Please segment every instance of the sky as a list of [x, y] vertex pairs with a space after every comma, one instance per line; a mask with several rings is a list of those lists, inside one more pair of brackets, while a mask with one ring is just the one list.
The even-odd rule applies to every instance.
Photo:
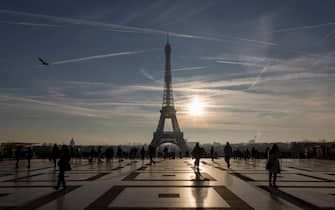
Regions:
[[[335, 139], [335, 64], [335, 1], [289, 0], [278, 1], [200, 0], [122, 0], [90, 1], [86, 0], [30, 1], [2, 0], [0, 7], [0, 142], [35, 142], [66, 143], [73, 137], [77, 144], [117, 144], [150, 143], [152, 135], [158, 124], [162, 102], [164, 67], [164, 48], [168, 32], [172, 51], [171, 59], [174, 94], [178, 120], [185, 139], [202, 143], [219, 142], [246, 142], [251, 139], [261, 142], [292, 141]], [[196, 98], [202, 105], [203, 112], [196, 116], [190, 114], [189, 106]], [[37, 57], [44, 59], [49, 65], [41, 65]]]

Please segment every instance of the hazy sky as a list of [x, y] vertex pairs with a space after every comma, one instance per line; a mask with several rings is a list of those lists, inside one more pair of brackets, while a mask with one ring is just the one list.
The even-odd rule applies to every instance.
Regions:
[[[278, 1], [241, 1], [215, 0], [203, 1], [169, 0], [141, 1], [135, 0], [81, 1], [49, 1], [41, 0], [29, 1], [1, 0], [0, 12], [0, 141], [67, 142], [72, 137], [80, 144], [124, 144], [132, 142], [150, 143], [158, 122], [162, 100], [164, 65], [164, 47], [166, 40], [166, 32], [170, 33], [172, 52], [173, 83], [178, 121], [186, 139], [204, 142], [220, 141], [243, 142], [254, 138], [258, 141], [277, 141], [335, 139], [335, 82], [335, 1], [290, 0]], [[203, 116], [191, 116], [186, 108], [195, 96], [205, 105]], [[41, 57], [49, 62], [50, 66], [41, 66], [36, 57]]]

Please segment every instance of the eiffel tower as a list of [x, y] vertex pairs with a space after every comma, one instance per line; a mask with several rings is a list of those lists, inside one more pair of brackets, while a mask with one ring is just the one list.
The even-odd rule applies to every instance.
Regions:
[[[165, 46], [165, 78], [163, 96], [163, 100], [162, 107], [160, 111], [161, 115], [160, 116], [159, 122], [156, 130], [153, 134], [153, 138], [150, 144], [155, 148], [159, 147], [162, 143], [171, 143], [176, 145], [180, 148], [181, 152], [185, 154], [188, 150], [186, 143], [183, 137], [183, 132], [180, 130], [176, 115], [176, 111], [174, 106], [174, 102], [172, 86], [171, 63], [170, 64], [171, 56], [171, 47], [167, 36], [167, 42]], [[164, 131], [165, 123], [166, 120], [171, 120], [172, 127], [173, 131]]]

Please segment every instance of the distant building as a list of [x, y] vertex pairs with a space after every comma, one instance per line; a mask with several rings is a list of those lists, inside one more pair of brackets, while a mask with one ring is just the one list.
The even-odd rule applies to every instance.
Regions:
[[250, 139], [252, 140], [249, 140], [248, 144], [255, 144], [256, 142], [256, 140], [254, 139]]
[[0, 156], [5, 157], [13, 157], [13, 156], [15, 153], [16, 149], [18, 146], [25, 147], [33, 145], [38, 143], [34, 143], [18, 142], [4, 142], [0, 144], [0, 151], [1, 155]]
[[73, 138], [69, 141], [71, 142], [68, 144], [72, 147], [75, 146], [75, 142]]

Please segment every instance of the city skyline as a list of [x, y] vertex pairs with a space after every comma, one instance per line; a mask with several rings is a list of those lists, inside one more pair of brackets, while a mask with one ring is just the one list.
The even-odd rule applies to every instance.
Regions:
[[[172, 49], [171, 57], [173, 89], [179, 124], [184, 133], [184, 139], [199, 140], [203, 143], [229, 141], [233, 143], [245, 142], [252, 139], [262, 142], [317, 140], [323, 139], [334, 140], [335, 133], [334, 92], [335, 72], [334, 68], [335, 16], [332, 11], [335, 5], [332, 1], [300, 1], [283, 3], [262, 1], [251, 2], [195, 1], [163, 1], [103, 1], [97, 5], [87, 1], [51, 2], [46, 5], [42, 0], [32, 3], [16, 1], [5, 1], [0, 7], [1, 45], [0, 56], [0, 125], [0, 141], [36, 141], [66, 143], [73, 137], [78, 144], [105, 144], [150, 143], [159, 118], [164, 84], [164, 48], [167, 32]], [[40, 65], [38, 56], [50, 64]]]

